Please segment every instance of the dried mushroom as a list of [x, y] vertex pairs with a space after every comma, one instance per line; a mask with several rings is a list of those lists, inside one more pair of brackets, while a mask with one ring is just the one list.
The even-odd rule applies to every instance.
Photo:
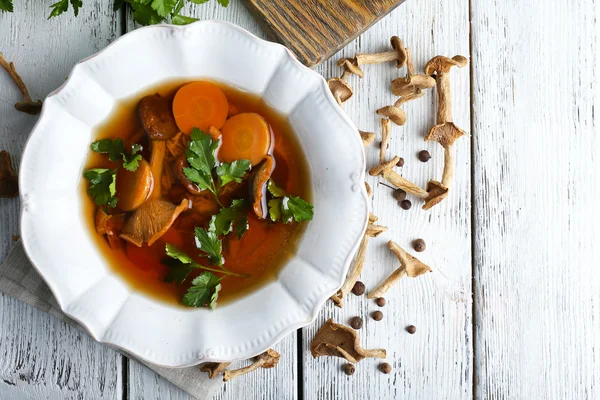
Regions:
[[420, 90], [403, 96], [399, 99], [391, 106], [386, 106], [376, 110], [377, 114], [387, 117], [393, 122], [397, 125], [401, 126], [406, 123], [406, 115], [404, 111], [400, 108], [403, 104], [407, 102], [423, 96], [425, 94]]
[[17, 72], [13, 62], [8, 63], [1, 51], [0, 53], [0, 64], [7, 72], [21, 93], [24, 100], [15, 104], [15, 108], [20, 111], [33, 115], [36, 115], [40, 113], [42, 106], [42, 100], [33, 101], [28, 91], [27, 87], [20, 76]]
[[167, 147], [167, 141], [176, 136], [179, 131], [172, 116], [170, 102], [156, 94], [143, 98], [138, 107], [138, 112], [143, 126], [150, 139], [151, 147], [150, 169], [154, 180], [154, 184], [148, 198], [125, 223], [123, 230], [120, 237], [139, 247], [144, 243], [151, 245], [157, 240], [169, 229], [181, 212], [189, 209], [189, 201], [184, 198], [178, 206], [162, 198], [161, 192], [163, 164]]
[[371, 220], [375, 221], [377, 217], [371, 213], [369, 216], [369, 223], [365, 233], [354, 258], [351, 264], [345, 281], [340, 289], [333, 295], [330, 298], [336, 306], [343, 307], [343, 298], [351, 292], [361, 273], [363, 268], [370, 237], [375, 237], [383, 232], [387, 231], [388, 228], [384, 226], [372, 225]]
[[348, 327], [335, 323], [332, 319], [328, 319], [322, 327], [318, 331], [310, 346], [311, 353], [314, 358], [322, 356], [332, 356], [341, 357], [354, 364], [366, 358], [386, 358], [386, 351], [383, 349], [375, 349], [371, 350], [363, 349], [360, 345], [358, 335], [356, 331]]
[[101, 207], [97, 209], [95, 221], [96, 231], [98, 235], [106, 235], [109, 244], [111, 248], [116, 249], [121, 247], [121, 243], [119, 239], [119, 235], [124, 225], [124, 214], [117, 214], [109, 215]]
[[405, 77], [397, 78], [392, 81], [392, 93], [397, 96], [405, 96], [421, 92], [424, 89], [433, 88], [436, 84], [436, 80], [429, 75], [421, 74], [414, 74], [414, 65], [412, 57], [412, 53], [410, 49], [406, 49], [407, 57], [407, 73]]
[[17, 197], [19, 193], [18, 182], [18, 177], [13, 167], [11, 157], [9, 153], [3, 149], [0, 153], [0, 198], [12, 198]]
[[329, 88], [337, 102], [340, 106], [346, 101], [353, 95], [353, 90], [347, 82], [348, 75], [355, 74], [361, 77], [363, 76], [362, 70], [359, 68], [348, 59], [341, 59], [337, 64], [341, 66], [345, 69], [340, 78], [332, 78], [327, 81]]
[[407, 180], [397, 173], [393, 169], [397, 164], [400, 159], [397, 155], [390, 161], [384, 161], [379, 165], [368, 171], [371, 176], [381, 176], [394, 186], [422, 199], [428, 199], [429, 193], [420, 187]]
[[390, 120], [386, 118], [381, 118], [382, 132], [382, 140], [380, 148], [380, 163], [384, 162], [385, 158], [385, 154], [389, 146], [390, 139], [391, 135], [391, 124]]
[[272, 368], [279, 362], [280, 358], [280, 354], [272, 349], [270, 349], [254, 358], [256, 360], [249, 366], [234, 370], [225, 370], [223, 380], [228, 381], [232, 379], [246, 374], [259, 368]]
[[369, 198], [373, 196], [373, 192], [371, 186], [366, 182], [365, 181], [365, 186], [367, 193], [367, 195]]
[[208, 373], [209, 379], [212, 379], [225, 370], [231, 363], [229, 362], [224, 362], [220, 363], [214, 362], [207, 362], [209, 363], [204, 363], [200, 365], [200, 371]]
[[390, 43], [393, 50], [385, 52], [370, 54], [357, 54], [356, 59], [357, 65], [372, 64], [382, 63], [383, 62], [396, 61], [396, 67], [400, 68], [405, 65], [407, 57], [406, 50], [400, 38], [396, 36], [391, 36]]
[[359, 130], [360, 135], [364, 146], [368, 146], [373, 143], [374, 140], [376, 135], [375, 134], [374, 132], [370, 132], [362, 131]]
[[452, 184], [454, 172], [454, 152], [453, 145], [456, 140], [466, 133], [453, 123], [451, 100], [451, 91], [449, 70], [454, 66], [463, 67], [467, 64], [467, 59], [462, 56], [458, 55], [451, 58], [440, 56], [435, 57], [429, 61], [425, 67], [425, 74], [436, 74], [438, 101], [437, 117], [435, 126], [431, 128], [425, 139], [427, 141], [437, 141], [444, 149], [444, 167], [441, 182], [432, 181], [430, 186], [433, 193], [423, 207], [424, 209], [428, 209], [439, 203], [445, 197]]
[[412, 278], [417, 277], [427, 272], [431, 272], [431, 268], [416, 258], [409, 254], [396, 243], [390, 240], [388, 246], [392, 252], [396, 255], [401, 264], [399, 268], [397, 269], [389, 276], [373, 291], [367, 296], [368, 299], [372, 299], [381, 297], [395, 284], [405, 275], [407, 275]]

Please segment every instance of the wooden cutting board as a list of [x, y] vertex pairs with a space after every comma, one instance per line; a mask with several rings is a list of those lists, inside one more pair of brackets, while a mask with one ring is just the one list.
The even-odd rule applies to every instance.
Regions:
[[404, 1], [405, 0], [246, 0], [251, 11], [263, 22], [279, 41], [290, 49], [298, 58], [304, 64], [311, 67], [315, 66], [328, 58], [346, 44], [364, 31]]

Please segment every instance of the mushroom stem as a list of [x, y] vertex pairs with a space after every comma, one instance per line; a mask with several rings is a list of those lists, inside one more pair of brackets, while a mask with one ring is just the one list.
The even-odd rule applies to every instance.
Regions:
[[366, 235], [367, 235], [371, 237], [376, 237], [378, 236], [382, 233], [388, 231], [388, 229], [386, 226], [376, 225], [369, 224], [367, 228]]
[[4, 68], [7, 72], [21, 93], [24, 100], [15, 104], [15, 108], [20, 111], [33, 115], [39, 114], [41, 110], [42, 102], [40, 101], [34, 102], [31, 97], [28, 91], [27, 87], [20, 76], [17, 72], [13, 62], [8, 62], [5, 58], [1, 51], [0, 53], [0, 66]]
[[150, 168], [152, 173], [154, 184], [151, 192], [148, 198], [157, 198], [161, 196], [161, 190], [162, 186], [161, 183], [162, 179], [163, 163], [165, 155], [166, 149], [166, 141], [158, 140], [151, 140], [151, 149]]
[[406, 56], [407, 72], [406, 77], [408, 82], [410, 82], [415, 70], [412, 56], [412, 52], [409, 48], [405, 48]]
[[371, 223], [371, 224], [379, 219], [378, 218], [378, 217], [371, 212], [369, 214], [369, 223]]
[[363, 354], [365, 358], [376, 358], [381, 359], [386, 358], [386, 350], [384, 349], [363, 349]]
[[228, 381], [237, 377], [244, 375], [257, 369], [264, 365], [266, 361], [265, 359], [258, 359], [251, 364], [245, 367], [234, 370], [228, 370], [224, 371], [223, 381]]
[[390, 240], [388, 244], [389, 249], [395, 254], [401, 264], [399, 268], [397, 269], [389, 276], [372, 292], [366, 298], [371, 299], [381, 297], [396, 283], [405, 275], [407, 275], [414, 278], [432, 270], [430, 267], [426, 265], [416, 258], [409, 254], [396, 243]]
[[441, 124], [447, 122], [453, 122], [452, 112], [451, 97], [451, 92], [449, 71], [438, 71], [436, 78], [436, 88], [438, 96], [437, 124]]
[[390, 119], [383, 118], [381, 119], [382, 133], [382, 140], [380, 150], [380, 163], [383, 163], [385, 160], [385, 154], [389, 146], [390, 139], [391, 133], [391, 123]]
[[393, 61], [397, 60], [397, 52], [394, 50], [384, 52], [369, 54], [357, 54], [356, 57], [358, 65], [375, 64], [385, 62]]
[[444, 166], [442, 178], [441, 182], [446, 188], [450, 189], [453, 180], [454, 172], [454, 155], [453, 144], [447, 144], [444, 149]]
[[428, 192], [415, 184], [409, 181], [396, 172], [392, 170], [384, 170], [381, 176], [394, 186], [405, 191], [410, 194], [422, 199], [426, 199], [428, 196]]
[[365, 182], [365, 186], [367, 193], [367, 195], [369, 198], [372, 197], [373, 194], [371, 186], [367, 183], [369, 182]]

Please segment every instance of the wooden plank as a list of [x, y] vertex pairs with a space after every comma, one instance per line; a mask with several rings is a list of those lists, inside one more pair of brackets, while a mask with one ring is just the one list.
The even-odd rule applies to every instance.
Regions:
[[473, 53], [473, 119], [475, 238], [476, 392], [477, 398], [600, 399], [600, 336], [600, 269], [599, 230], [600, 210], [595, 202], [600, 194], [598, 161], [600, 146], [594, 101], [598, 106], [597, 27], [594, 1], [549, 2], [489, 1], [472, 1]]
[[[48, 315], [8, 297], [0, 297], [0, 399], [118, 398], [122, 394], [121, 356], [112, 350], [96, 343], [92, 339]], [[41, 98], [64, 82], [75, 62], [103, 48], [118, 35], [119, 20], [109, 7], [94, 7], [91, 3], [82, 9], [78, 18], [67, 16], [47, 21], [48, 4], [33, 0], [15, 2], [15, 14], [0, 14], [0, 49], [8, 59], [14, 61], [35, 100]], [[16, 111], [12, 106], [21, 96], [4, 71], [0, 69], [0, 149], [10, 151], [16, 168], [28, 134], [37, 118]], [[11, 235], [18, 233], [19, 199], [0, 199], [0, 258], [4, 258], [12, 244]]]
[[[410, 246], [411, 240], [421, 237], [427, 242], [427, 250], [417, 256], [432, 267], [435, 273], [415, 279], [404, 279], [386, 294], [387, 306], [378, 308], [373, 302], [350, 294], [343, 309], [336, 308], [329, 302], [321, 312], [316, 322], [303, 330], [304, 398], [308, 400], [331, 398], [356, 399], [433, 399], [437, 398], [462, 399], [472, 398], [471, 240], [470, 175], [470, 145], [468, 137], [456, 142], [457, 157], [455, 185], [445, 201], [429, 211], [422, 211], [420, 202], [413, 199], [413, 206], [408, 212], [399, 208], [391, 195], [391, 190], [378, 184], [378, 179], [367, 177], [374, 192], [373, 211], [391, 231], [371, 240], [361, 280], [366, 284], [367, 292], [376, 286], [399, 265], [385, 245], [390, 238], [414, 254]], [[338, 76], [341, 70], [334, 63], [341, 57], [351, 57], [358, 52], [373, 52], [387, 49], [390, 35], [398, 35], [413, 52], [416, 66], [420, 70], [433, 55], [469, 55], [469, 27], [468, 0], [448, 0], [424, 4], [418, 1], [408, 1], [374, 26], [317, 70], [327, 77]], [[443, 150], [435, 143], [424, 143], [422, 138], [435, 121], [435, 94], [429, 90], [424, 97], [404, 106], [409, 121], [403, 127], [393, 126], [388, 158], [396, 154], [405, 158], [405, 166], [399, 170], [407, 178], [422, 186], [431, 178], [440, 179], [443, 163]], [[328, 317], [345, 324], [355, 314], [364, 318], [364, 327], [358, 331], [365, 348], [386, 348], [393, 372], [387, 376], [376, 370], [380, 360], [366, 359], [357, 364], [355, 376], [349, 377], [342, 372], [343, 359], [330, 357], [311, 358], [309, 345], [318, 329]], [[361, 130], [376, 131], [381, 140], [380, 119], [373, 111], [394, 101], [388, 82], [406, 72], [390, 64], [365, 66], [365, 78], [350, 77], [349, 81], [355, 90], [355, 96], [345, 103], [345, 110]], [[452, 70], [454, 121], [464, 129], [470, 131], [469, 92], [469, 69]], [[366, 149], [367, 167], [378, 164], [379, 149], [376, 144]], [[427, 148], [433, 157], [427, 164], [419, 162], [415, 153]], [[379, 323], [370, 318], [370, 313], [379, 309], [385, 315]], [[412, 336], [404, 328], [410, 324], [417, 326], [417, 332]]]
[[[269, 399], [295, 399], [297, 395], [297, 377], [296, 334], [288, 336], [274, 348], [283, 355], [278, 367], [271, 370], [261, 370], [250, 375], [233, 380], [223, 385], [222, 391], [216, 395], [215, 399], [223, 400], [254, 399], [262, 398]], [[129, 398], [138, 399], [153, 398], [175, 400], [191, 398], [187, 394], [144, 366], [136, 362], [129, 361], [129, 377], [128, 392]], [[201, 5], [187, 4], [181, 14], [196, 17], [202, 19], [225, 20], [236, 24], [246, 29], [260, 37], [265, 38], [266, 34], [261, 28], [257, 21], [239, 1], [232, 1], [227, 8], [221, 7], [214, 1]], [[128, 30], [134, 30], [137, 26], [129, 15], [127, 23]]]
[[259, 20], [263, 21], [269, 30], [276, 38], [293, 52], [304, 65], [311, 66], [316, 66], [339, 50], [400, 4], [404, 0], [295, 0], [283, 1], [261, 0], [246, 0], [247, 4]]

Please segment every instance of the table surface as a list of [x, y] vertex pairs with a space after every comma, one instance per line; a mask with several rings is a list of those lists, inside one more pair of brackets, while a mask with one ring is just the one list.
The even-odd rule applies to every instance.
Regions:
[[[447, 200], [427, 213], [416, 206], [405, 212], [394, 203], [388, 188], [367, 177], [375, 192], [371, 208], [391, 230], [371, 242], [362, 279], [371, 289], [397, 266], [384, 244], [391, 238], [407, 249], [414, 238], [423, 237], [429, 246], [420, 258], [433, 267], [435, 273], [416, 279], [405, 279], [388, 293], [383, 321], [376, 322], [368, 317], [377, 307], [363, 297], [350, 296], [342, 310], [327, 304], [314, 323], [289, 336], [275, 347], [283, 356], [278, 368], [257, 372], [224, 385], [217, 399], [397, 399], [469, 399], [587, 399], [600, 398], [600, 259], [599, 207], [593, 205], [600, 196], [598, 181], [600, 149], [593, 103], [598, 100], [596, 3], [592, 0], [551, 1], [485, 0], [408, 0], [316, 70], [328, 78], [340, 73], [334, 62], [340, 57], [386, 49], [390, 35], [398, 34], [413, 51], [419, 69], [433, 54], [469, 56], [469, 67], [451, 72], [455, 122], [471, 134], [456, 143], [456, 183]], [[136, 362], [127, 359], [46, 314], [6, 296], [0, 298], [0, 399], [188, 399], [188, 395]], [[14, 14], [0, 14], [0, 50], [16, 65], [35, 98], [41, 98], [62, 83], [75, 62], [103, 48], [119, 36], [135, 27], [128, 13], [113, 13], [108, 3], [87, 1], [78, 18], [68, 15], [46, 21], [49, 3], [36, 0], [17, 0]], [[403, 175], [421, 185], [442, 173], [443, 153], [436, 143], [423, 143], [424, 135], [435, 119], [435, 96], [430, 90], [424, 98], [406, 105], [408, 121], [403, 127], [394, 126], [389, 153], [406, 158]], [[328, 317], [344, 323], [353, 315], [362, 315], [367, 326], [360, 331], [365, 348], [386, 347], [393, 370], [389, 376], [377, 371], [378, 360], [362, 360], [352, 378], [341, 373], [342, 358], [312, 358], [308, 346], [317, 329]], [[373, 111], [393, 101], [388, 82], [399, 73], [390, 65], [367, 66], [365, 79], [350, 81], [357, 93], [344, 107], [360, 129], [380, 132], [380, 120]], [[0, 148], [10, 151], [18, 163], [28, 133], [37, 119], [12, 109], [20, 94], [0, 70]], [[231, 21], [264, 38], [266, 33], [239, 0], [233, 0], [226, 10], [215, 3], [187, 6], [188, 16]], [[4, 258], [12, 244], [11, 235], [18, 233], [19, 199], [0, 199], [0, 257]], [[367, 165], [377, 164], [379, 150], [374, 146], [367, 149]], [[427, 148], [434, 157], [427, 163], [418, 162], [416, 152]], [[412, 336], [403, 329], [413, 323], [418, 329]]]

